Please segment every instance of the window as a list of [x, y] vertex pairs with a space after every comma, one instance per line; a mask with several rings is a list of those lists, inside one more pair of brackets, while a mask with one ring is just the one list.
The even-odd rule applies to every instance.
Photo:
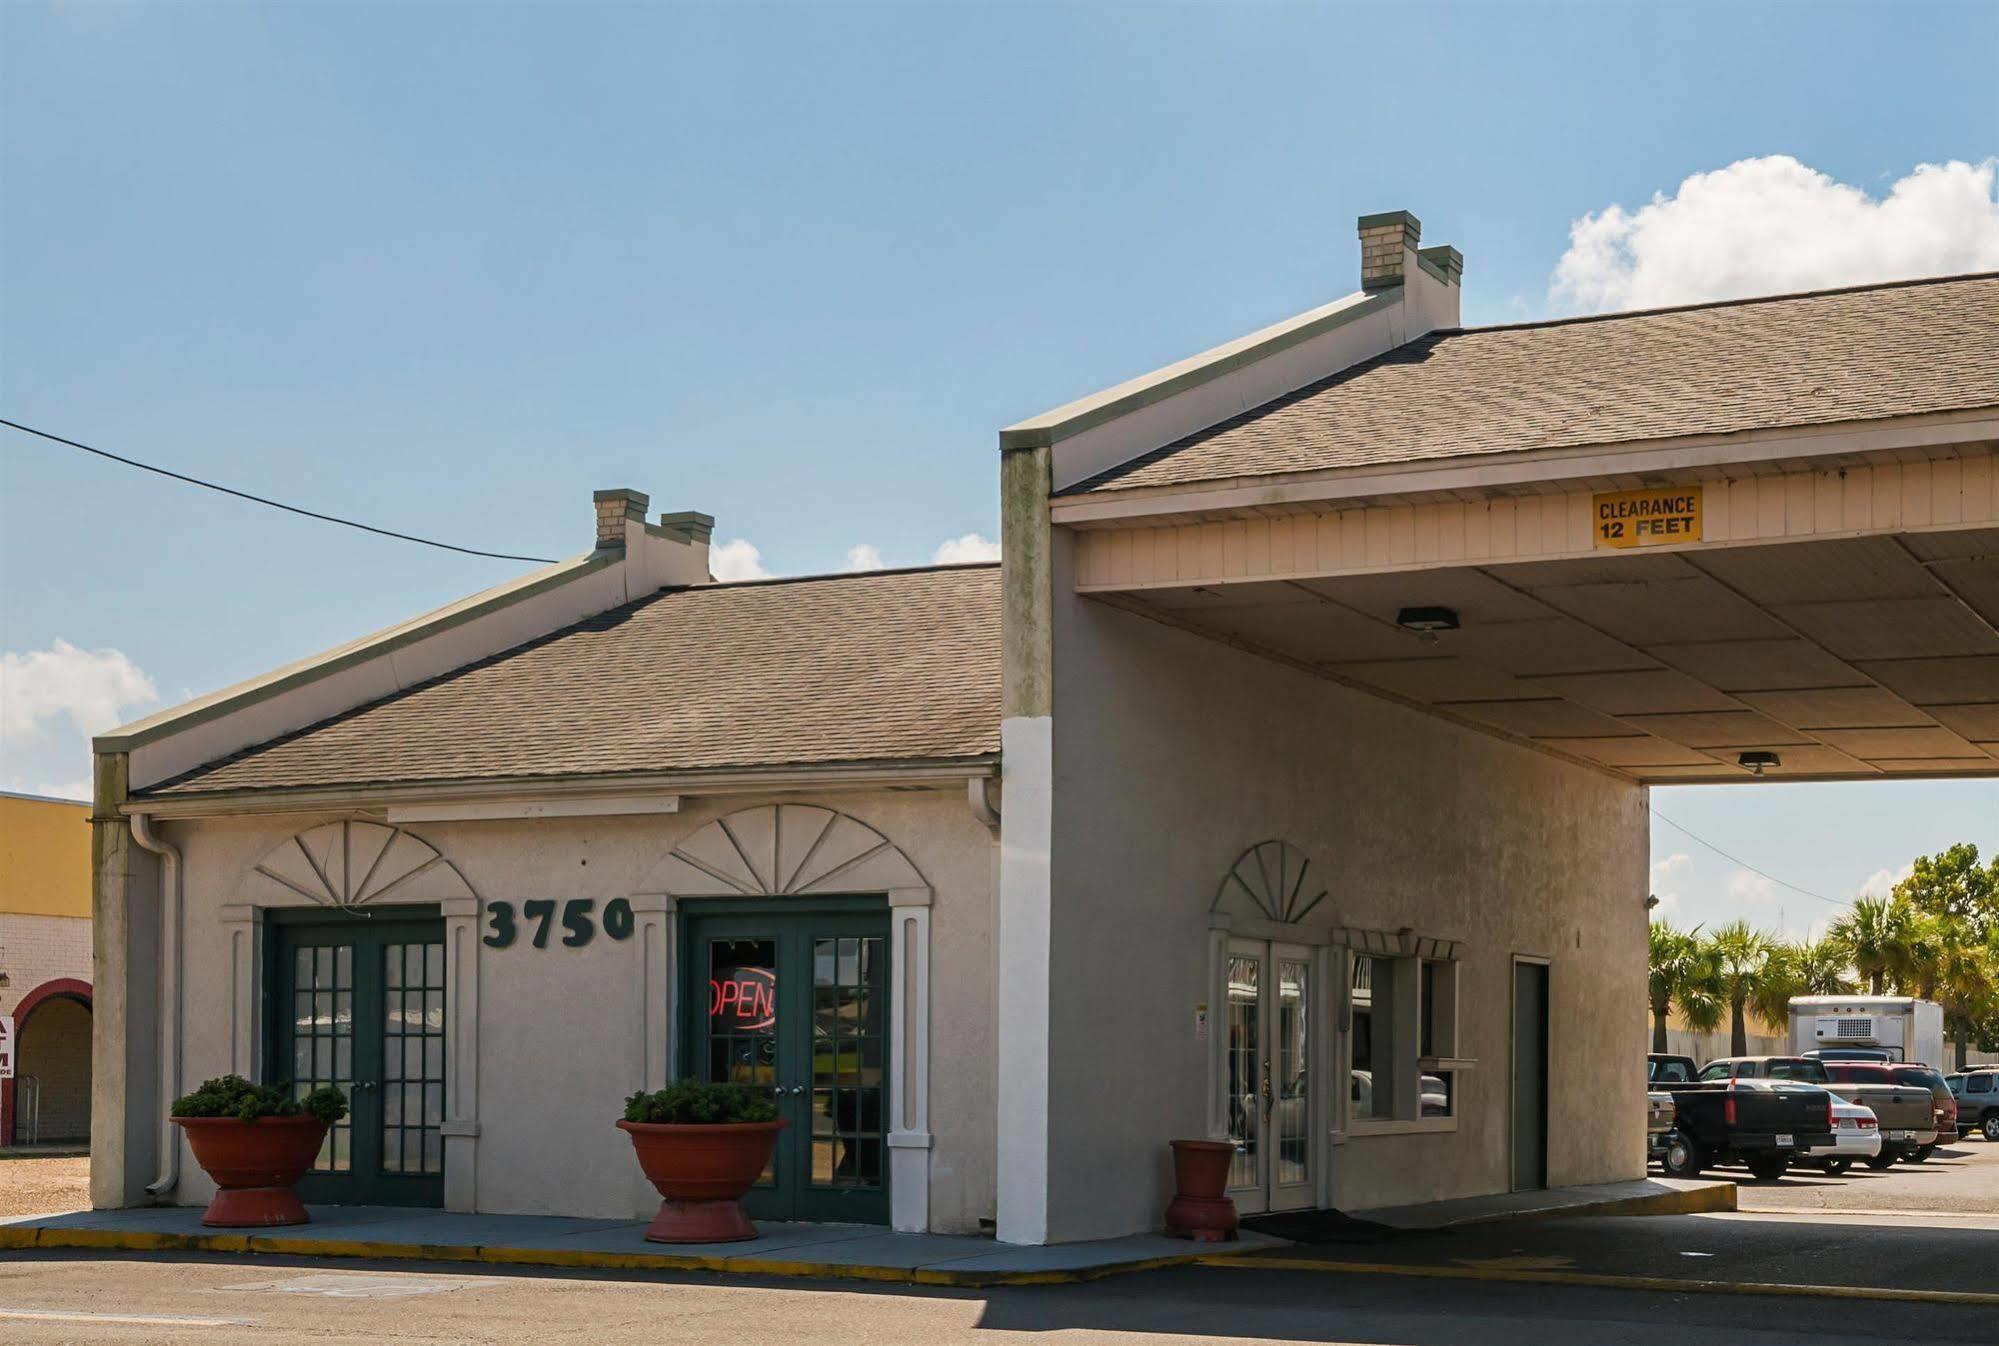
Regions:
[[1698, 1077], [1699, 1081], [1709, 1081], [1729, 1078], [1733, 1067], [1729, 1062], [1715, 1062], [1702, 1069]]
[[1995, 1076], [1988, 1074], [1979, 1074], [1966, 1077], [1965, 1092], [1976, 1094], [1983, 1094], [1995, 1092], [1994, 1086]]
[[1352, 1027], [1351, 1118], [1363, 1120], [1394, 1116], [1393, 1099], [1395, 1094], [1394, 991], [1397, 960], [1368, 956], [1356, 956], [1353, 961], [1352, 993], [1353, 1001]]
[[1447, 960], [1356, 954], [1352, 962], [1349, 1109], [1350, 1120], [1360, 1122], [1451, 1118], [1456, 1113], [1457, 963]]

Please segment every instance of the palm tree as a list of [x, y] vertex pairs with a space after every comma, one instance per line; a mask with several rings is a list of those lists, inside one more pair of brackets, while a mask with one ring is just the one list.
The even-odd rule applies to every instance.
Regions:
[[1850, 993], [1855, 989], [1850, 974], [1853, 961], [1852, 951], [1841, 939], [1830, 935], [1817, 941], [1808, 940], [1792, 948], [1790, 957], [1797, 984], [1794, 995], [1837, 995]]
[[1834, 922], [1829, 933], [1848, 949], [1854, 968], [1866, 983], [1870, 994], [1884, 994], [1889, 977], [1898, 970], [1903, 960], [1907, 921], [1906, 910], [1888, 899], [1864, 897], [1854, 901], [1851, 911]]
[[1672, 1010], [1677, 1006], [1692, 1029], [1703, 1033], [1712, 1031], [1720, 1019], [1721, 1007], [1713, 988], [1712, 965], [1705, 959], [1698, 931], [1680, 932], [1664, 922], [1653, 922], [1648, 931], [1649, 998], [1654, 1021], [1652, 1050], [1661, 1054], [1668, 1051], [1668, 1021]]
[[1761, 1017], [1764, 1004], [1764, 986], [1784, 974], [1782, 966], [1772, 967], [1772, 938], [1751, 928], [1746, 920], [1737, 920], [1720, 928], [1704, 941], [1704, 955], [1712, 961], [1718, 995], [1728, 1005], [1731, 1037], [1730, 1055], [1741, 1056], [1747, 1053], [1746, 1009], [1755, 1002]]

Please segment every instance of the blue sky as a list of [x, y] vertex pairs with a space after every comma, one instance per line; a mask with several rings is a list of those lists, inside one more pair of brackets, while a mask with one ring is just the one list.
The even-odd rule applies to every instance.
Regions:
[[[1802, 280], [1958, 268], [1982, 237], [1975, 170], [1902, 204], [1964, 225], [1934, 256], [1888, 256], [1909, 233], [1885, 213], [1840, 215], [1892, 196], [1921, 164], [1985, 165], [1999, 148], [1999, 9], [1989, 5], [1454, 6], [1148, 5], [34, 4], [0, 7], [0, 414], [257, 492], [472, 546], [559, 557], [588, 547], [592, 487], [635, 485], [661, 509], [705, 508], [777, 573], [839, 569], [859, 547], [892, 564], [929, 561], [948, 540], [994, 536], [997, 427], [1352, 289], [1356, 214], [1405, 206], [1465, 254], [1468, 322], [1540, 317], [1799, 268]], [[273, 514], [0, 431], [0, 648], [12, 662], [0, 787], [44, 790], [84, 778], [83, 732], [248, 675], [518, 573], [519, 565], [451, 556]], [[1999, 844], [1999, 786], [1659, 793], [1660, 808], [1770, 872], [1837, 895], [1960, 836]], [[1779, 171], [1723, 177], [1697, 213], [1712, 248], [1660, 258], [1630, 214], [1697, 175], [1788, 155], [1847, 192]], [[1782, 199], [1819, 233], [1710, 267], [1756, 212], [1728, 204]], [[1604, 274], [1556, 287], [1574, 223], [1591, 216], [1627, 253]], [[1688, 862], [1684, 911], [1726, 910], [1734, 869]], [[1662, 834], [1661, 857], [1700, 849]]]

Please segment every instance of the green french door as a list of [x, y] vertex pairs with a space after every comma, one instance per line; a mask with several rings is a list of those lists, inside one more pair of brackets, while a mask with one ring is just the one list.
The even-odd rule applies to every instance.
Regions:
[[704, 1080], [738, 1082], [768, 1089], [789, 1127], [781, 1134], [772, 1161], [744, 1204], [753, 1218], [879, 1223], [888, 1222], [887, 1151], [889, 1032], [889, 930], [885, 905], [878, 900], [820, 899], [807, 911], [776, 912], [719, 905], [684, 918], [682, 1072]]
[[271, 913], [265, 1081], [288, 1086], [299, 1096], [322, 1084], [337, 1087], [348, 1097], [350, 1115], [331, 1129], [314, 1167], [297, 1187], [307, 1203], [441, 1206], [443, 1194], [442, 1129], [446, 1072], [446, 1012], [443, 923], [432, 909], [379, 909], [328, 921], [320, 912]]

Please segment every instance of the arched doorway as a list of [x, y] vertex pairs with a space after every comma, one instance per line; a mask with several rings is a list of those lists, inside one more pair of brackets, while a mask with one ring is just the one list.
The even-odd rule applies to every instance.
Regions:
[[47, 982], [29, 992], [15, 1007], [16, 1078], [5, 1081], [0, 1100], [0, 1144], [87, 1142], [90, 1136], [92, 1016], [90, 983], [65, 977]]

